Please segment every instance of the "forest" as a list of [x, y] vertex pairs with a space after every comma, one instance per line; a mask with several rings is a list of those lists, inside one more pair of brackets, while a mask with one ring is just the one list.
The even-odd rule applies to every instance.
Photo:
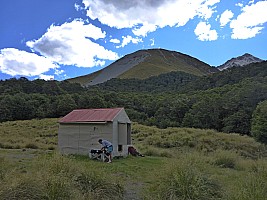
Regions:
[[[84, 88], [78, 84], [70, 83], [67, 81], [53, 81], [35, 80], [31, 81], [23, 77], [18, 79], [14, 78], [0, 81], [0, 122], [16, 120], [36, 119], [62, 117], [74, 109], [113, 107], [124, 107], [132, 121], [151, 126], [155, 126], [159, 128], [176, 127], [189, 127], [207, 129], [213, 129], [228, 133], [238, 133], [244, 135], [253, 135], [252, 130], [256, 133], [261, 126], [258, 122], [267, 111], [266, 109], [267, 91], [267, 61], [259, 63], [253, 64], [242, 67], [236, 67], [209, 75], [200, 77], [180, 72], [172, 72], [155, 77], [143, 80], [133, 79], [113, 79], [105, 83]], [[260, 134], [256, 138], [260, 141], [267, 142], [266, 137]]]

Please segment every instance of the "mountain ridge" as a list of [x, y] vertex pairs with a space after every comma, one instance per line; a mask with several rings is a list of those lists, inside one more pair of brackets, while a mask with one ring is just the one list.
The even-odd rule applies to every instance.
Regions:
[[241, 56], [235, 57], [236, 58], [231, 58], [231, 59], [227, 61], [223, 64], [217, 67], [220, 71], [230, 68], [235, 67], [240, 67], [253, 63], [262, 62], [263, 60], [256, 57], [248, 53], [246, 53]]
[[100, 84], [109, 80], [113, 78], [128, 79], [133, 78], [140, 79], [144, 79], [166, 73], [174, 71], [179, 71], [191, 74], [198, 76], [201, 76], [216, 72], [219, 70], [214, 67], [212, 67], [206, 63], [197, 59], [193, 57], [179, 52], [162, 49], [147, 49], [145, 50], [140, 50], [130, 54], [128, 54], [114, 62], [108, 66], [98, 71], [91, 74], [70, 79], [67, 81], [78, 83], [86, 87], [92, 85]]
[[72, 83], [78, 83], [85, 87], [100, 84], [112, 79], [116, 78], [123, 79], [145, 79], [167, 73], [172, 72], [178, 71], [186, 73], [197, 76], [201, 76], [210, 74], [225, 70], [234, 67], [242, 67], [250, 64], [265, 61], [245, 52], [244, 55], [232, 58], [221, 65], [216, 67], [210, 65], [200, 60], [189, 55], [174, 51], [159, 48], [157, 49], [149, 49], [139, 50], [132, 53], [126, 55], [112, 63], [106, 67], [98, 71], [86, 75], [73, 78], [66, 80]]

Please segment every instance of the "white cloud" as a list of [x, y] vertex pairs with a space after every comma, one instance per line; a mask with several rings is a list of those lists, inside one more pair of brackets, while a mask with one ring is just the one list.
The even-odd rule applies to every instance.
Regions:
[[131, 31], [137, 36], [143, 36], [143, 37], [147, 36], [147, 33], [152, 32], [154, 32], [157, 28], [157, 26], [149, 24], [142, 24], [144, 25], [139, 28], [135, 28]]
[[260, 1], [254, 4], [245, 6], [242, 8], [242, 12], [236, 19], [231, 21], [230, 26], [233, 29], [232, 32], [231, 38], [236, 39], [246, 39], [254, 37], [261, 32], [261, 31], [264, 27], [263, 24], [267, 22], [267, 1]]
[[56, 75], [60, 75], [64, 73], [66, 71], [62, 70], [55, 69], [55, 73]]
[[116, 39], [110, 39], [110, 42], [115, 44], [119, 44], [120, 42], [120, 40]]
[[54, 76], [52, 75], [48, 75], [40, 74], [39, 77], [39, 79], [48, 80], [54, 80]]
[[251, 0], [251, 2], [250, 0], [248, 4], [254, 4], [254, 0]]
[[211, 30], [211, 25], [206, 23], [207, 22], [200, 22], [197, 26], [195, 30], [194, 31], [199, 40], [204, 41], [209, 41], [216, 40], [218, 37], [216, 30]]
[[242, 8], [244, 5], [241, 3], [236, 3], [235, 5]]
[[162, 28], [168, 26], [172, 27], [176, 26], [177, 27], [185, 25], [187, 22], [197, 16], [204, 19], [209, 19], [215, 11], [214, 10], [214, 5], [221, 1], [219, 0], [149, 0], [141, 0], [121, 1], [99, 0], [83, 0], [84, 5], [87, 7], [87, 15], [92, 19], [98, 19], [102, 23], [107, 25], [111, 27], [122, 28], [134, 28], [132, 32], [138, 36], [146, 36], [148, 32], [153, 32], [158, 28]]
[[75, 3], [74, 8], [75, 6], [76, 11], [82, 10], [82, 7], [79, 5]]
[[150, 38], [151, 44], [151, 46], [154, 46], [155, 44], [155, 39], [153, 37], [151, 40]]
[[139, 42], [143, 42], [141, 38], [132, 38], [134, 37], [127, 35], [129, 36], [124, 37], [126, 36], [122, 36], [123, 40], [122, 39], [122, 44], [118, 46], [116, 46], [116, 48], [120, 48], [125, 46], [129, 44], [131, 42], [134, 44], [138, 44]]
[[222, 14], [220, 18], [220, 26], [223, 27], [228, 23], [229, 23], [232, 18], [233, 18], [234, 14], [233, 12], [229, 10], [225, 10]]
[[86, 24], [80, 20], [75, 20], [69, 23], [65, 23], [59, 26], [52, 25], [42, 37], [37, 40], [32, 41], [28, 41], [26, 44], [34, 51], [35, 51], [59, 64], [68, 65], [74, 65], [78, 67], [87, 67], [102, 66], [105, 64], [105, 60], [115, 60], [119, 58], [117, 54], [111, 51], [104, 48], [104, 47], [93, 41], [96, 40], [101, 39], [106, 37], [106, 33], [99, 28], [91, 24]]
[[12, 48], [5, 48], [0, 51], [0, 71], [4, 73], [8, 74], [12, 76], [18, 75], [29, 76], [34, 76], [39, 75], [48, 71], [51, 69], [57, 69], [55, 68], [59, 67], [50, 60], [42, 56], [39, 56], [33, 53], [30, 53], [16, 49]]

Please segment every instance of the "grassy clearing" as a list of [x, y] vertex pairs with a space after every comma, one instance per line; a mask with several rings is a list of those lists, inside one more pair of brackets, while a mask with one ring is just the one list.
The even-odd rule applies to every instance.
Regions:
[[188, 128], [176, 128], [158, 129], [154, 127], [150, 127], [142, 125], [136, 124], [135, 123], [133, 131], [134, 138], [134, 142], [146, 149], [151, 147], [159, 149], [171, 151], [171, 150], [183, 152], [189, 152], [196, 151], [205, 153], [209, 154], [215, 152], [219, 150], [227, 150], [235, 152], [243, 157], [252, 158], [254, 159], [267, 156], [266, 146], [263, 145], [255, 141], [254, 139], [247, 136], [241, 136], [237, 134], [231, 134], [221, 133], [214, 130], [207, 130]]
[[35, 120], [13, 121], [0, 123], [0, 133], [1, 139], [0, 144], [0, 148], [9, 149], [21, 149], [25, 148], [36, 149], [47, 149], [52, 150], [57, 147], [57, 139], [58, 125], [57, 123], [58, 119], [44, 119], [40, 120], [34, 119]]
[[[251, 138], [234, 134], [219, 133], [213, 130], [207, 130], [176, 128], [161, 129], [133, 124], [133, 134], [134, 144], [145, 157], [129, 157], [125, 159], [116, 159], [110, 164], [90, 160], [85, 156], [63, 156], [58, 154], [56, 150], [57, 136], [57, 119], [8, 122], [0, 124], [0, 130], [1, 144], [6, 144], [0, 151], [0, 200], [5, 199], [123, 199], [189, 199], [199, 200], [203, 199], [244, 200], [252, 199], [263, 200], [267, 198], [267, 168], [266, 147], [256, 142]], [[25, 148], [28, 143], [34, 145], [29, 145], [29, 149]], [[32, 148], [35, 144], [38, 148]], [[52, 146], [52, 150], [47, 150]]]

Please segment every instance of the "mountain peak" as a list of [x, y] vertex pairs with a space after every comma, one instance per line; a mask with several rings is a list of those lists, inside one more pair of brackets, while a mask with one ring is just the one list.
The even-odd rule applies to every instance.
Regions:
[[85, 75], [85, 76], [68, 79], [68, 81], [80, 83], [81, 85], [86, 86], [94, 85], [105, 82], [113, 78], [128, 79], [144, 79], [166, 73], [174, 71], [179, 71], [191, 74], [198, 76], [201, 76], [219, 71], [215, 67], [211, 67], [211, 66], [197, 59], [185, 54], [179, 52], [163, 49], [157, 48], [159, 49], [148, 49], [140, 50], [124, 56], [103, 69], [96, 72], [92, 74]]
[[229, 68], [236, 67], [240, 67], [253, 63], [262, 62], [263, 60], [256, 57], [248, 53], [245, 53], [244, 55], [236, 57], [237, 58], [233, 58], [229, 60], [225, 63], [222, 65], [218, 66], [218, 69], [221, 71]]

